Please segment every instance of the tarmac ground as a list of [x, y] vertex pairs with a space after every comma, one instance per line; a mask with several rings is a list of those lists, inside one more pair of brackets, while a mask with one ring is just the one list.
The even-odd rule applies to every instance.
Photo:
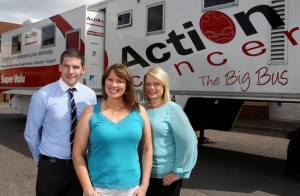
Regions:
[[273, 132], [279, 132], [283, 134], [284, 137], [285, 135], [285, 134], [296, 129], [296, 128], [300, 126], [300, 120], [299, 122], [291, 121], [286, 121], [266, 120], [252, 119], [242, 118], [238, 118], [234, 126], [234, 128], [238, 128], [248, 130], [264, 131]]

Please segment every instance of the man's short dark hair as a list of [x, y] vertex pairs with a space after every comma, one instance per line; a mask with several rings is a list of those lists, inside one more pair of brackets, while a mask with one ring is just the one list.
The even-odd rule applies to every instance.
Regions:
[[81, 65], [83, 66], [85, 65], [85, 61], [84, 57], [81, 52], [80, 50], [74, 48], [70, 48], [66, 50], [61, 54], [60, 61], [61, 65], [62, 64], [64, 57], [73, 57], [81, 60]]

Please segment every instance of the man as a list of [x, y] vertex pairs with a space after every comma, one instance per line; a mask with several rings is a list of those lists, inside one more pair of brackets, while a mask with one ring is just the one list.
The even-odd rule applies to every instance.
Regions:
[[[91, 104], [96, 104], [96, 96], [93, 90], [79, 82], [80, 77], [86, 70], [84, 59], [79, 50], [75, 49], [68, 49], [61, 54], [59, 69], [61, 73], [61, 78], [57, 81], [47, 85], [35, 92], [31, 99], [27, 119], [25, 131], [24, 135], [33, 156], [34, 160], [38, 167], [36, 187], [36, 196], [70, 195], [74, 196], [78, 195], [82, 196], [83, 192], [73, 166], [71, 154], [71, 126], [72, 122], [71, 107], [71, 98], [74, 97], [75, 103], [75, 112], [74, 119], [79, 118], [84, 108]], [[69, 91], [70, 87], [76, 89], [70, 93]]]

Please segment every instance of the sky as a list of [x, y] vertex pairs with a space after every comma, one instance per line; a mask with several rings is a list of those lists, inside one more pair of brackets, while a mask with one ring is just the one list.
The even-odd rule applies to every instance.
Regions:
[[54, 15], [67, 11], [85, 4], [89, 5], [100, 2], [102, 0], [41, 0], [0, 0], [0, 21], [21, 24], [25, 21], [29, 19], [42, 20]]

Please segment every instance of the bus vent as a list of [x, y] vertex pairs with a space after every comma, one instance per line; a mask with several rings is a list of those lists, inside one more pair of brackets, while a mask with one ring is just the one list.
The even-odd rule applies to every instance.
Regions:
[[286, 4], [285, 0], [271, 0], [271, 5], [273, 8], [279, 15], [283, 21], [284, 21], [285, 25], [271, 30], [271, 37], [270, 44], [271, 48], [269, 64], [275, 65], [278, 64], [286, 64], [287, 62], [287, 43], [286, 38], [284, 34], [284, 32], [286, 29], [286, 10], [285, 6]]

